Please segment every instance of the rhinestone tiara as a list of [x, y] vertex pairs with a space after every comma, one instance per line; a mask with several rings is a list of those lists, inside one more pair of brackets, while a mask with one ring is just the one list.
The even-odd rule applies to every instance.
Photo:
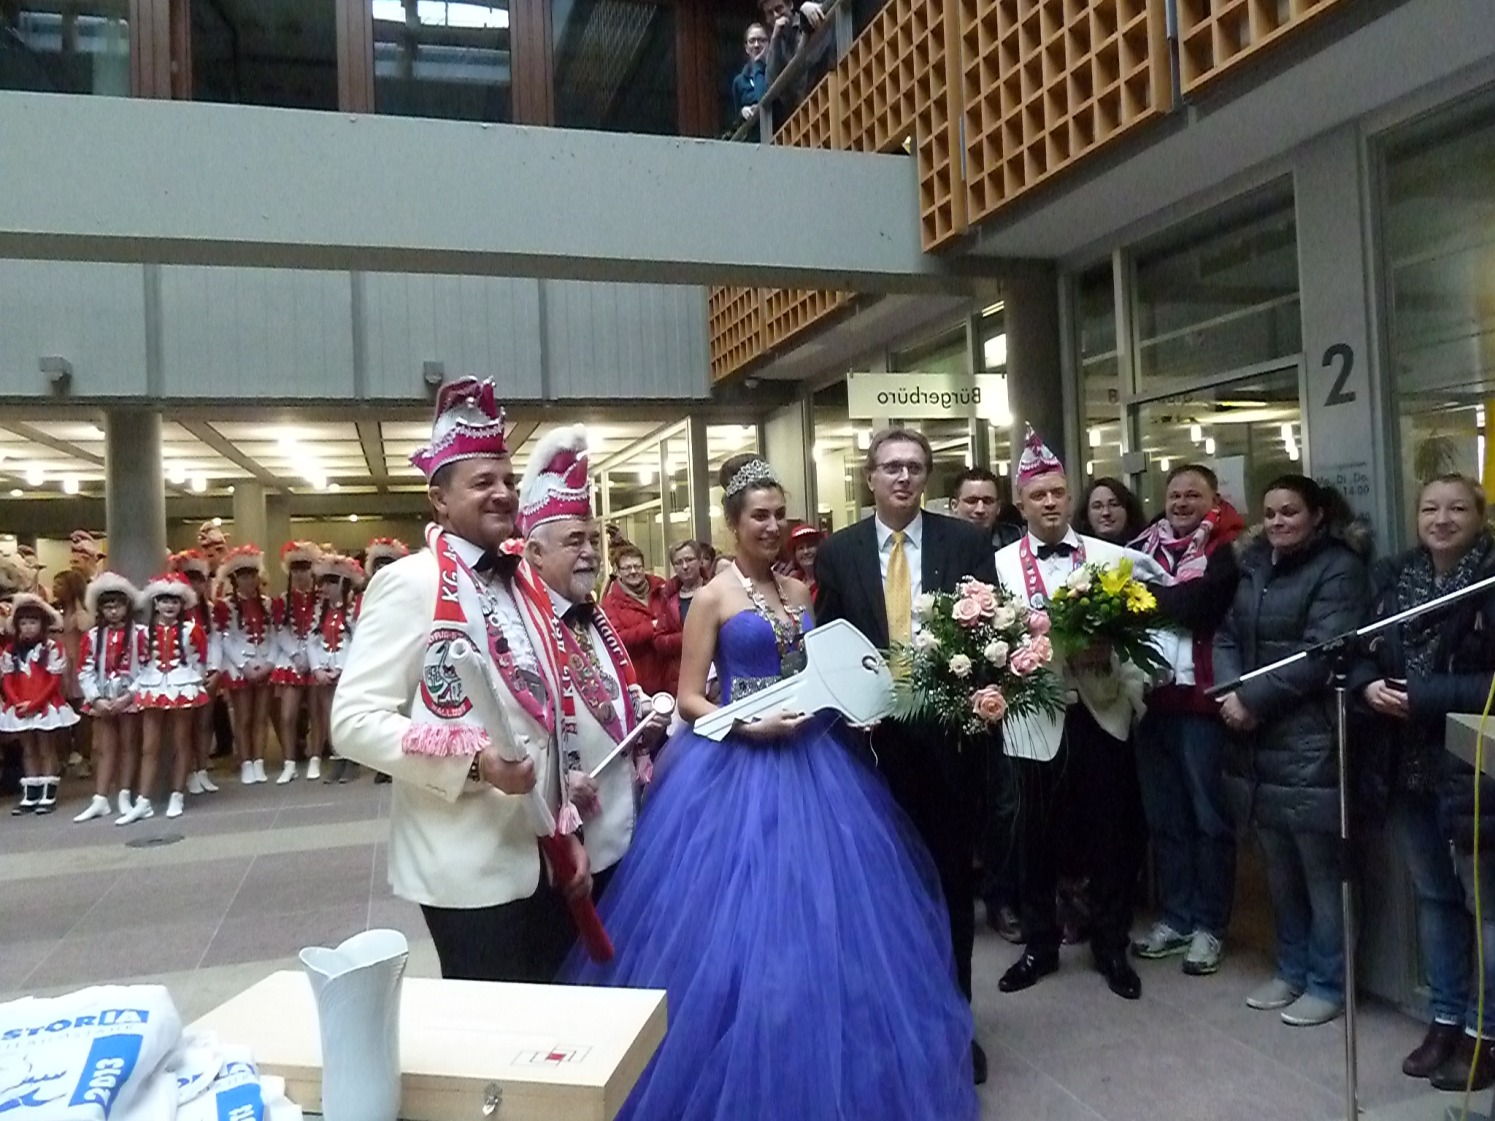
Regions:
[[780, 482], [773, 469], [766, 461], [760, 458], [755, 458], [744, 464], [731, 478], [724, 489], [724, 497], [730, 497], [755, 486], [766, 485], [781, 486]]

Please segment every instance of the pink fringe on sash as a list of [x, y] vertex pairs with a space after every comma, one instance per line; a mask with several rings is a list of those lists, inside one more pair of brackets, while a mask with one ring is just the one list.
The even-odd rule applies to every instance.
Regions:
[[574, 803], [567, 801], [560, 809], [557, 822], [557, 831], [560, 835], [567, 836], [574, 834], [583, 827], [580, 814]]
[[438, 757], [467, 756], [476, 754], [490, 746], [489, 736], [483, 729], [455, 723], [419, 724], [411, 722], [402, 738], [401, 747], [404, 754]]

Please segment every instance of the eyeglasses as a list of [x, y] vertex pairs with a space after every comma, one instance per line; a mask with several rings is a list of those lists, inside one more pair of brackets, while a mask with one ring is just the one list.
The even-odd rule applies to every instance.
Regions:
[[875, 471], [889, 479], [895, 480], [906, 474], [911, 479], [923, 478], [927, 471], [926, 465], [919, 461], [884, 461], [875, 465]]
[[764, 45], [770, 40], [765, 36], [753, 36], [755, 37], [750, 37], [745, 41], [749, 45]]

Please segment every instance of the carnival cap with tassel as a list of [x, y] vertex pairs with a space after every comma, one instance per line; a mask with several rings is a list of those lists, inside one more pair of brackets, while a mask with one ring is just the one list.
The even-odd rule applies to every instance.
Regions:
[[438, 394], [430, 442], [410, 456], [410, 461], [430, 481], [442, 467], [461, 460], [499, 457], [508, 455], [504, 437], [504, 413], [496, 401], [493, 381], [466, 377], [444, 385]]
[[1026, 428], [1024, 445], [1018, 464], [1016, 484], [1019, 491], [1037, 477], [1050, 474], [1064, 474], [1064, 468], [1062, 463], [1054, 452], [1046, 445], [1029, 424]]
[[587, 436], [584, 426], [572, 425], [554, 429], [540, 440], [530, 460], [519, 489], [518, 531], [526, 537], [537, 527], [553, 521], [572, 519], [589, 519], [594, 516], [587, 459]]

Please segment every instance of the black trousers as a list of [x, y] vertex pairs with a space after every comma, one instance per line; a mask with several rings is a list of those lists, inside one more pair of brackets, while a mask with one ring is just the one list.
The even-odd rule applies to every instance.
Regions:
[[1058, 951], [1062, 934], [1054, 906], [1063, 855], [1070, 852], [1078, 862], [1077, 871], [1089, 877], [1089, 901], [1093, 910], [1092, 947], [1098, 953], [1124, 953], [1128, 943], [1138, 865], [1133, 822], [1138, 797], [1135, 758], [1130, 744], [1105, 733], [1082, 703], [1069, 707], [1059, 754], [1051, 761], [1013, 760], [1018, 784], [1021, 910], [1029, 949], [1044, 953]]
[[1018, 794], [1014, 761], [1003, 753], [999, 737], [987, 750], [985, 799], [980, 821], [983, 874], [981, 893], [990, 915], [1005, 906], [1018, 907], [1020, 903], [1020, 872], [1018, 834]]
[[975, 922], [976, 873], [973, 864], [988, 745], [977, 740], [961, 746], [955, 738], [939, 728], [886, 721], [873, 734], [873, 750], [893, 796], [911, 820], [933, 859], [948, 909], [952, 950], [960, 989], [970, 999]]
[[[491, 907], [462, 909], [422, 906], [422, 912], [436, 948], [443, 979], [548, 984], [554, 982], [575, 940], [575, 928], [563, 897], [549, 883], [543, 868], [539, 885], [531, 897]], [[594, 875], [593, 897], [599, 901], [617, 865]]]

